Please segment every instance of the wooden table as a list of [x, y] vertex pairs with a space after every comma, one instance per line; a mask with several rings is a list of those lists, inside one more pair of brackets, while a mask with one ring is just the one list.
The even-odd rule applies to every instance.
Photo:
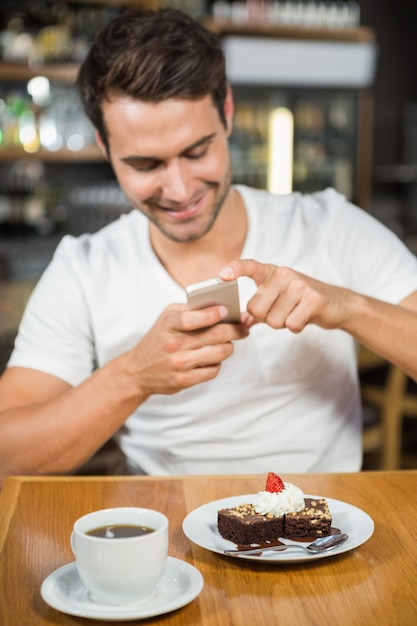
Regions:
[[6, 480], [0, 496], [0, 625], [8, 626], [69, 625], [94, 624], [102, 622], [68, 616], [47, 606], [39, 595], [42, 581], [55, 569], [74, 560], [68, 543], [74, 520], [90, 510], [115, 506], [141, 506], [155, 508], [166, 513], [170, 520], [170, 555], [191, 563], [201, 571], [206, 584], [199, 596], [188, 605], [171, 613], [135, 623], [170, 626], [290, 626], [411, 626], [417, 623], [417, 536], [416, 532], [417, 470], [392, 472], [365, 472], [356, 474], [286, 475], [282, 478], [297, 484], [307, 493], [314, 493], [347, 502], [364, 510], [375, 521], [375, 533], [365, 544], [350, 552], [305, 564], [272, 564], [252, 563], [215, 554], [191, 543], [182, 532], [182, 519], [196, 507], [219, 498], [255, 492], [263, 488], [264, 476], [228, 476], [155, 478], [149, 477], [88, 477], [66, 478], [13, 477]]

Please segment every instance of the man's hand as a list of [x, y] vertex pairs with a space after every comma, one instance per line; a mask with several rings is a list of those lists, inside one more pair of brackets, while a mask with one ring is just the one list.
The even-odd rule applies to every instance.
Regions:
[[250, 259], [231, 262], [218, 273], [223, 280], [231, 280], [243, 276], [251, 277], [256, 283], [258, 287], [255, 294], [248, 302], [247, 311], [250, 317], [242, 317], [247, 326], [257, 322], [263, 322], [276, 329], [287, 328], [295, 333], [301, 332], [307, 324], [315, 324], [323, 328], [341, 328], [348, 315], [349, 304], [354, 298], [354, 294], [348, 290], [323, 283], [286, 267], [260, 263]]
[[172, 394], [189, 387], [215, 378], [220, 370], [221, 363], [233, 353], [233, 341], [248, 336], [248, 328], [242, 324], [218, 323], [227, 316], [227, 309], [222, 306], [213, 306], [205, 309], [190, 311], [186, 305], [170, 305], [163, 312], [152, 327], [134, 349], [125, 355], [127, 359], [127, 373], [133, 383], [138, 385], [145, 396], [156, 394]]

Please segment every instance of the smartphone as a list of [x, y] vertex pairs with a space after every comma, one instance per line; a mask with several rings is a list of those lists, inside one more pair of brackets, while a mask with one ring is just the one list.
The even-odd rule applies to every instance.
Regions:
[[215, 305], [224, 305], [228, 310], [228, 315], [222, 322], [241, 323], [241, 317], [239, 295], [237, 280], [227, 282], [217, 278], [213, 279], [192, 284], [186, 287], [186, 292], [188, 303], [191, 309], [200, 309]]

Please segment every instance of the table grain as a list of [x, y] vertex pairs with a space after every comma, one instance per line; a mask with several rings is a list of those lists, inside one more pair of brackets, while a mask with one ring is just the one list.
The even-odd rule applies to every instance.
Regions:
[[199, 596], [187, 606], [166, 615], [130, 623], [172, 626], [354, 626], [412, 626], [417, 623], [417, 557], [415, 523], [417, 508], [417, 470], [391, 472], [363, 472], [355, 474], [318, 474], [284, 475], [283, 479], [299, 485], [304, 491], [347, 502], [366, 511], [375, 521], [375, 533], [365, 544], [348, 553], [308, 563], [288, 564], [252, 563], [215, 554], [191, 543], [181, 530], [184, 517], [196, 507], [219, 498], [256, 492], [264, 488], [265, 477], [257, 475], [226, 476], [130, 477], [10, 477], [5, 481], [0, 498], [0, 626], [91, 625], [108, 623], [65, 615], [49, 607], [40, 596], [41, 583], [52, 571], [73, 560], [69, 540], [73, 522], [82, 515], [95, 509], [119, 506], [137, 506], [154, 508], [166, 513], [170, 521], [170, 556], [185, 560], [201, 570], [205, 583]]

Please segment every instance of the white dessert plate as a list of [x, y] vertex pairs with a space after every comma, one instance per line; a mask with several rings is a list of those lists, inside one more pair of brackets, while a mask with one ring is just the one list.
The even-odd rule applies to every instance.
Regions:
[[[331, 551], [317, 554], [288, 549], [282, 552], [269, 551], [259, 555], [226, 555], [236, 558], [267, 563], [277, 563], [281, 564], [303, 562], [326, 558], [350, 551], [366, 542], [374, 532], [374, 523], [370, 516], [360, 509], [342, 501], [326, 498], [332, 515], [332, 527], [337, 528], [349, 535], [349, 539], [344, 543]], [[186, 536], [194, 543], [213, 552], [223, 555], [225, 549], [236, 549], [236, 545], [232, 542], [222, 538], [217, 529], [217, 513], [219, 509], [233, 507], [246, 502], [251, 503], [256, 494], [248, 494], [221, 499], [205, 504], [188, 514], [183, 522], [183, 530]], [[286, 543], [294, 545], [303, 545], [304, 542], [285, 540]], [[306, 493], [306, 497], [318, 499], [324, 497]]]
[[195, 567], [179, 559], [168, 557], [167, 566], [163, 576], [158, 584], [152, 597], [139, 603], [120, 606], [107, 605], [95, 602], [90, 593], [83, 584], [78, 574], [75, 562], [70, 563], [52, 572], [44, 581], [41, 587], [41, 594], [44, 601], [51, 607], [69, 615], [106, 621], [125, 621], [138, 620], [164, 614], [185, 606], [198, 596], [202, 589], [204, 583], [202, 575]]

